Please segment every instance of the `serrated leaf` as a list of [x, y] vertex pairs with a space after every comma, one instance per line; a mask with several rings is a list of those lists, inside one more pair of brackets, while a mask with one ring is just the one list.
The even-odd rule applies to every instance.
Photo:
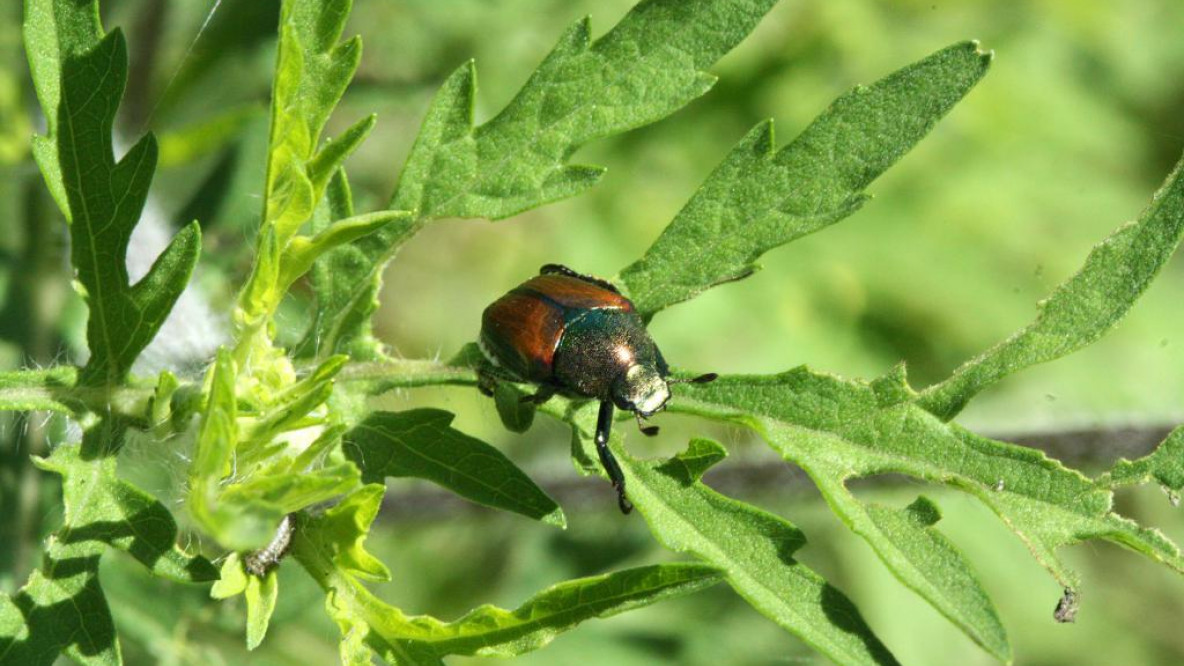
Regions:
[[568, 164], [571, 155], [584, 144], [660, 120], [709, 90], [715, 78], [702, 72], [747, 36], [776, 0], [649, 0], [639, 3], [609, 33], [591, 43], [589, 21], [581, 21], [568, 30], [508, 106], [481, 127], [473, 124], [476, 73], [472, 61], [461, 66], [446, 80], [433, 101], [405, 165], [388, 208], [417, 212], [417, 219], [390, 226], [337, 252], [349, 269], [350, 291], [334, 291], [345, 298], [320, 302], [316, 342], [324, 354], [360, 348], [374, 353], [378, 347], [369, 334], [368, 321], [381, 281], [382, 266], [429, 220], [453, 216], [498, 219], [582, 192], [600, 179], [603, 168]]
[[655, 565], [561, 583], [537, 594], [513, 612], [485, 605], [450, 624], [427, 616], [410, 616], [376, 598], [355, 578], [361, 544], [382, 498], [382, 486], [368, 485], [322, 515], [302, 522], [297, 529], [291, 553], [328, 592], [327, 609], [342, 631], [343, 663], [365, 664], [363, 643], [390, 662], [405, 665], [439, 665], [446, 655], [512, 656], [542, 647], [560, 633], [587, 619], [609, 616], [680, 595], [693, 593], [719, 581], [720, 573], [715, 567], [687, 564]]
[[370, 415], [344, 436], [343, 451], [361, 470], [363, 482], [380, 482], [386, 477], [412, 477], [430, 480], [472, 501], [488, 506], [510, 511], [561, 527], [567, 525], [562, 510], [533, 481], [498, 450], [487, 444], [450, 427], [454, 414], [438, 409], [415, 409], [402, 412], [378, 412]]
[[22, 31], [34, 86], [45, 118], [47, 131], [45, 136], [34, 136], [33, 153], [45, 179], [48, 188], [62, 213], [69, 219], [70, 211], [63, 181], [57, 144], [60, 112], [63, 63], [69, 58], [78, 56], [93, 47], [103, 37], [97, 2], [71, 3], [60, 0], [25, 0]]
[[200, 229], [193, 223], [177, 234], [140, 282], [130, 285], [126, 263], [127, 247], [147, 196], [157, 157], [156, 144], [150, 133], [137, 142], [118, 163], [114, 160], [112, 128], [127, 76], [127, 54], [122, 34], [117, 30], [104, 36], [99, 22], [97, 2], [66, 2], [62, 0], [28, 0], [26, 23], [28, 54], [38, 91], [48, 122], [49, 135], [35, 141], [34, 151], [49, 186], [70, 224], [72, 262], [90, 312], [86, 335], [91, 357], [78, 379], [81, 385], [114, 385], [122, 382], [139, 353], [152, 340], [187, 283], [200, 251]]
[[1154, 481], [1160, 484], [1169, 494], [1175, 502], [1179, 501], [1178, 493], [1184, 488], [1184, 427], [1177, 427], [1157, 447], [1152, 453], [1133, 461], [1121, 459], [1115, 463], [1111, 472], [1099, 479], [1099, 484], [1111, 487]]
[[[747, 504], [721, 495], [700, 482], [700, 476], [727, 454], [717, 442], [696, 438], [685, 451], [666, 461], [640, 461], [618, 448], [614, 452], [626, 476], [628, 495], [658, 540], [672, 550], [689, 553], [723, 570], [730, 585], [754, 608], [838, 664], [897, 664], [896, 659], [872, 632], [853, 603], [818, 574], [796, 560], [793, 554], [807, 542], [804, 535], [788, 521]], [[573, 429], [586, 447], [590, 444], [595, 421], [593, 410], [585, 409], [573, 418]]]
[[1182, 159], [1135, 222], [1122, 226], [1092, 250], [1080, 271], [1063, 283], [1041, 304], [1037, 318], [1026, 327], [956, 370], [948, 379], [925, 390], [919, 403], [943, 419], [953, 418], [975, 394], [1009, 374], [1074, 352], [1097, 340], [1122, 319], [1174, 253], [1184, 231], [1184, 163]]
[[177, 547], [178, 528], [171, 514], [163, 504], [116, 475], [116, 457], [108, 455], [92, 459], [78, 446], [59, 446], [48, 458], [37, 461], [37, 466], [62, 476], [65, 527], [56, 540], [64, 546], [94, 542], [99, 542], [129, 553], [156, 575], [183, 582], [201, 582], [215, 579], [218, 573], [203, 557], [186, 554]]
[[785, 459], [801, 467], [813, 479], [836, 514], [867, 541], [896, 576], [989, 650], [1005, 656], [1002, 632], [981, 590], [954, 590], [949, 581], [973, 578], [961, 559], [950, 557], [945, 546], [928, 536], [884, 530], [883, 514], [878, 516], [846, 489], [845, 480], [886, 473], [903, 474], [927, 481], [946, 484], [974, 495], [999, 515], [1064, 587], [1078, 588], [1078, 578], [1057, 555], [1058, 548], [1097, 537], [1119, 543], [1184, 572], [1184, 562], [1177, 548], [1159, 532], [1141, 527], [1111, 511], [1111, 493], [1035, 450], [990, 440], [940, 420], [911, 401], [903, 376], [897, 373], [870, 385], [813, 372], [803, 367], [779, 375], [722, 377], [711, 385], [696, 386], [672, 403], [672, 408], [747, 425], [762, 435]]
[[502, 218], [582, 191], [600, 177], [601, 169], [565, 164], [576, 148], [592, 140], [651, 123], [677, 110], [710, 88], [715, 79], [702, 71], [739, 43], [774, 4], [772, 0], [650, 0], [639, 4], [608, 33], [592, 43], [588, 19], [573, 25], [506, 108], [480, 128], [471, 125], [475, 75], [471, 63], [462, 67], [446, 85], [425, 122], [425, 132], [416, 142], [392, 202], [393, 209], [418, 210], [423, 217], [473, 217]]
[[117, 477], [112, 440], [122, 436], [122, 427], [103, 423], [85, 434], [82, 445], [59, 446], [49, 458], [38, 461], [39, 466], [62, 476], [64, 524], [47, 543], [42, 567], [32, 573], [27, 584], [11, 598], [0, 594], [0, 663], [27, 666], [51, 666], [62, 652], [81, 664], [111, 666], [122, 663], [111, 615], [99, 581], [99, 559], [110, 547], [125, 551], [158, 575], [184, 582], [202, 582], [215, 579], [218, 571], [204, 558], [183, 553], [176, 545], [177, 526], [168, 510], [157, 500]]
[[349, 128], [338, 137], [330, 140], [313, 156], [308, 165], [309, 177], [315, 190], [324, 192], [329, 180], [338, 170], [345, 159], [363, 142], [375, 125], [377, 117], [373, 113]]
[[861, 86], [839, 98], [791, 143], [775, 152], [772, 120], [756, 126], [724, 160], [641, 259], [623, 270], [621, 276], [637, 309], [646, 317], [716, 285], [748, 277], [756, 270], [755, 260], [769, 250], [819, 230], [856, 212], [868, 197], [862, 190], [923, 138], [935, 125], [986, 73], [991, 58], [969, 42], [951, 46], [865, 87]]
[[[311, 266], [314, 257], [330, 247], [323, 237], [318, 244], [299, 239], [298, 232], [312, 216], [333, 173], [367, 135], [375, 120], [369, 116], [346, 131], [342, 136], [318, 149], [320, 135], [328, 118], [347, 87], [360, 60], [362, 42], [356, 37], [338, 44], [351, 6], [351, 0], [288, 0], [283, 3], [280, 20], [280, 37], [273, 89], [263, 217], [252, 274], [239, 296], [236, 320], [246, 349], [258, 344], [252, 337], [266, 334], [267, 322], [292, 282]], [[338, 233], [337, 242], [347, 242], [351, 235]]]

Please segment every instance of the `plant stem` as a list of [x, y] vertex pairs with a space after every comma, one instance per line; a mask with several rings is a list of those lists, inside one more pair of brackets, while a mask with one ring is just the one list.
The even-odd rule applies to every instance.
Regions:
[[346, 365], [337, 376], [337, 382], [375, 382], [386, 388], [409, 388], [442, 385], [477, 385], [476, 373], [470, 368], [451, 365], [437, 361], [417, 359], [405, 359], [380, 362], [355, 363]]

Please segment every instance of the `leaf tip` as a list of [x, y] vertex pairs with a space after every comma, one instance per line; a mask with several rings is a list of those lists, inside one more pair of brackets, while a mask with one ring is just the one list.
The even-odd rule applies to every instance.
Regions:
[[910, 518], [917, 524], [922, 527], [929, 527], [934, 525], [939, 522], [942, 516], [939, 508], [932, 500], [922, 494], [913, 502], [905, 508]]
[[556, 527], [562, 530], [566, 530], [568, 525], [567, 524], [566, 517], [561, 507], [556, 505], [555, 509], [549, 513], [543, 516], [540, 520], [542, 523]]
[[994, 59], [995, 55], [995, 51], [992, 49], [983, 49], [981, 42], [977, 39], [972, 39], [968, 43], [980, 60], [985, 66], [989, 66]]
[[675, 471], [684, 482], [689, 484], [699, 481], [706, 471], [727, 457], [727, 450], [720, 443], [704, 438], [696, 438], [691, 440], [687, 448], [668, 461], [663, 467], [669, 471]]

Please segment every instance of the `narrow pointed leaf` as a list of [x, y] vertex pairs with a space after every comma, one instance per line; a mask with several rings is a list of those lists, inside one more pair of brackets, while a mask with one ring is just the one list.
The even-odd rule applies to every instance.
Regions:
[[353, 574], [361, 544], [382, 498], [382, 487], [371, 484], [320, 516], [303, 520], [298, 526], [291, 553], [328, 592], [327, 609], [342, 631], [343, 663], [366, 663], [362, 651], [368, 648], [393, 664], [438, 666], [447, 655], [512, 656], [543, 647], [557, 635], [589, 619], [609, 616], [677, 596], [694, 593], [721, 580], [718, 568], [689, 564], [672, 564], [649, 566], [564, 582], [541, 592], [513, 611], [483, 605], [454, 622], [444, 622], [428, 616], [410, 616], [372, 595]]
[[991, 59], [972, 42], [948, 47], [871, 85], [857, 88], [838, 99], [791, 143], [776, 151], [771, 121], [758, 125], [725, 159], [642, 258], [620, 274], [638, 310], [646, 317], [715, 285], [747, 277], [756, 270], [755, 260], [767, 251], [828, 226], [856, 212], [867, 197], [862, 190], [920, 141], [985, 74]]
[[1026, 327], [956, 370], [950, 378], [927, 389], [921, 396], [920, 404], [943, 419], [951, 419], [977, 393], [1006, 376], [1030, 366], [1055, 359], [1078, 350], [1100, 338], [1123, 318], [1174, 253], [1184, 231], [1184, 163], [1182, 159], [1135, 222], [1122, 226], [1092, 250], [1080, 271], [1063, 283], [1041, 304], [1037, 318]]
[[431, 659], [451, 655], [465, 655], [510, 657], [540, 648], [550, 642], [554, 637], [587, 619], [607, 617], [675, 597], [695, 593], [722, 580], [722, 571], [712, 566], [678, 563], [640, 567], [561, 583], [539, 593], [511, 612], [489, 605], [477, 608], [456, 621], [445, 623], [423, 616], [409, 618], [410, 622], [428, 634], [420, 638], [402, 641], [404, 650], [418, 659]]
[[339, 169], [344, 161], [366, 138], [375, 125], [377, 117], [373, 113], [354, 124], [339, 136], [329, 141], [313, 156], [308, 165], [309, 176], [315, 190], [323, 192], [333, 174]]
[[412, 477], [428, 479], [474, 502], [514, 512], [561, 527], [566, 524], [562, 509], [496, 448], [449, 427], [455, 415], [445, 411], [433, 409], [416, 409], [403, 412], [380, 412], [372, 414], [346, 434], [343, 449], [347, 457], [361, 469], [363, 482], [380, 482], [386, 477]]

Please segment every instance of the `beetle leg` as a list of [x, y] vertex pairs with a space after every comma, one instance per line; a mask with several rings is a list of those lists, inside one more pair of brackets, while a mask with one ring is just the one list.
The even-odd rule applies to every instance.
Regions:
[[496, 385], [496, 380], [492, 377], [486, 374], [478, 372], [478, 376], [477, 387], [480, 392], [487, 397], [493, 397]]
[[640, 413], [634, 411], [634, 415], [638, 425], [639, 430], [646, 436], [657, 436], [660, 427], [652, 425], [645, 425], [642, 417]]
[[620, 294], [619, 289], [612, 283], [606, 280], [593, 276], [579, 273], [566, 266], [558, 264], [546, 264], [540, 268], [540, 275], [557, 274], [578, 279], [591, 283], [615, 293]]
[[623, 514], [629, 514], [634, 507], [625, 495], [625, 479], [619, 464], [608, 447], [613, 415], [613, 404], [607, 400], [601, 402], [595, 435], [595, 443], [601, 463], [618, 495], [619, 508]]
[[556, 388], [546, 385], [542, 385], [537, 392], [532, 395], [525, 395], [520, 398], [520, 403], [531, 403], [537, 405], [542, 405], [555, 395]]

